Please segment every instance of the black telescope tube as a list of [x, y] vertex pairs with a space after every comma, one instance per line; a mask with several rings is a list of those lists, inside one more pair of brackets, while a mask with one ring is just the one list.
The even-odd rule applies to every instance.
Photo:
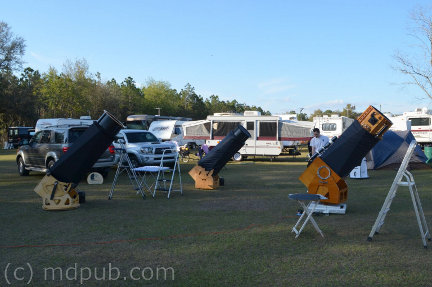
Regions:
[[96, 121], [73, 143], [69, 149], [52, 167], [48, 173], [62, 182], [79, 184], [78, 183], [86, 174], [110, 145], [115, 138], [116, 134], [123, 128], [123, 124], [107, 111], [104, 111], [104, 114]]
[[229, 134], [220, 142], [203, 158], [197, 164], [202, 167], [207, 171], [214, 170], [213, 174], [217, 175], [218, 173], [232, 157], [236, 153], [242, 148], [246, 141], [251, 135], [243, 126], [239, 125], [235, 130], [229, 132]]
[[329, 167], [341, 177], [346, 177], [354, 167], [360, 165], [363, 158], [379, 141], [379, 139], [364, 129], [356, 119], [344, 132], [337, 141], [322, 153], [321, 158]]

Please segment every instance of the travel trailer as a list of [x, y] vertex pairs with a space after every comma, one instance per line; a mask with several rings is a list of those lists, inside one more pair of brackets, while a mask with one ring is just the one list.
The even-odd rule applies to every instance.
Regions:
[[91, 116], [81, 116], [80, 119], [66, 118], [56, 118], [40, 119], [36, 122], [35, 131], [36, 132], [37, 132], [42, 129], [54, 126], [88, 126], [92, 125], [94, 121], [89, 117]]
[[335, 137], [333, 136], [339, 137], [354, 121], [354, 119], [343, 116], [333, 115], [329, 116], [325, 115], [321, 117], [314, 117], [313, 119], [314, 127], [320, 129], [320, 133], [330, 138]]
[[[153, 133], [155, 136], [163, 141], [176, 141], [180, 147], [181, 146], [192, 142], [191, 140], [185, 140], [183, 130], [182, 124], [189, 121], [169, 120], [157, 120], [159, 121], [154, 121], [150, 124], [149, 131]], [[203, 140], [199, 140], [195, 139], [193, 141], [195, 144], [200, 145], [204, 144], [206, 142]]]
[[386, 117], [391, 120], [393, 124], [390, 128], [390, 130], [395, 131], [402, 131], [411, 130], [411, 121], [406, 118], [407, 117], [399, 116], [395, 116], [391, 114], [385, 114]]
[[276, 156], [280, 155], [284, 147], [283, 142], [308, 141], [311, 137], [311, 129], [297, 124], [282, 121], [279, 116], [262, 116], [258, 111], [245, 111], [243, 115], [239, 114], [225, 113], [216, 113], [205, 120], [188, 122], [183, 124], [184, 140], [205, 140], [210, 149], [217, 145], [229, 132], [235, 129], [238, 125], [242, 125], [251, 135], [239, 152], [234, 155], [233, 159], [239, 161], [248, 156], [255, 155], [272, 156]]
[[297, 121], [297, 114], [280, 114], [282, 115], [275, 115], [278, 116], [282, 119], [280, 120], [287, 121]]
[[401, 115], [390, 118], [394, 122], [401, 122], [403, 123], [409, 121], [412, 134], [413, 134], [417, 142], [423, 147], [426, 145], [432, 145], [432, 122], [431, 120], [432, 116], [431, 111], [426, 108], [417, 108], [412, 112], [405, 112]]
[[167, 116], [151, 115], [147, 115], [143, 114], [145, 115], [131, 115], [127, 117], [126, 121], [126, 125], [128, 129], [139, 129], [148, 130], [152, 122], [157, 121], [171, 120], [182, 121], [190, 121], [193, 119], [191, 118], [183, 117]]

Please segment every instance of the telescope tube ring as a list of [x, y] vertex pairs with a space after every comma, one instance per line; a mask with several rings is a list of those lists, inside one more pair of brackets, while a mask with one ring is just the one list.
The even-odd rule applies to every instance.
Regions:
[[[331, 173], [330, 169], [329, 168], [329, 167], [322, 165], [324, 166], [319, 167], [317, 171], [317, 176], [322, 180], [326, 180], [330, 177]], [[321, 178], [320, 172], [322, 168], [326, 168], [328, 171], [328, 176], [324, 178], [322, 176]]]

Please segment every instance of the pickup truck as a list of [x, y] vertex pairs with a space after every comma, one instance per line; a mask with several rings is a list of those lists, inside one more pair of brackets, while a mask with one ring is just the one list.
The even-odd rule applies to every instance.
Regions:
[[160, 165], [162, 157], [163, 155], [163, 164], [166, 166], [174, 166], [175, 160], [175, 151], [177, 147], [174, 143], [166, 142], [162, 142], [151, 132], [143, 130], [128, 129], [124, 129], [120, 131], [114, 144], [116, 148], [121, 148], [119, 140], [123, 139], [127, 153], [134, 167], [154, 165]]

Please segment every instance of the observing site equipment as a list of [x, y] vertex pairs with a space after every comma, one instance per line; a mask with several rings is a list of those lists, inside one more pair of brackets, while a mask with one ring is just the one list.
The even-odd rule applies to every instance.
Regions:
[[220, 186], [222, 182], [218, 175], [219, 172], [240, 148], [244, 145], [246, 141], [251, 135], [243, 126], [239, 125], [236, 129], [231, 131], [227, 136], [202, 159], [198, 163], [188, 174], [195, 180], [195, 188], [200, 189], [215, 189]]
[[[381, 139], [384, 133], [391, 127], [392, 123], [379, 111], [370, 105], [348, 128], [334, 143], [330, 143], [321, 151], [310, 159], [310, 163], [299, 179], [308, 188], [308, 193], [321, 195], [328, 198], [319, 202], [327, 206], [322, 207], [327, 213], [346, 213], [346, 205], [340, 205], [346, 202], [348, 194], [348, 188], [346, 182], [342, 179], [349, 175], [350, 171], [355, 167], [359, 165], [365, 156]], [[321, 210], [319, 206], [315, 210], [317, 211]]]
[[43, 203], [42, 207], [46, 210], [67, 210], [79, 207], [79, 197], [76, 189], [77, 185], [112, 142], [117, 134], [123, 126], [117, 119], [105, 110], [101, 117], [90, 126], [74, 143], [70, 148], [49, 170], [45, 176], [33, 190], [42, 197]]
[[141, 181], [139, 179], [136, 171], [127, 152], [125, 145], [125, 141], [122, 137], [116, 136], [117, 142], [121, 147], [115, 148], [116, 152], [121, 155], [120, 156], [117, 166], [116, 172], [114, 178], [108, 198], [110, 200], [112, 199], [114, 191], [119, 179], [120, 175], [125, 172], [127, 175], [132, 185], [137, 192], [141, 194], [142, 198], [144, 199], [146, 198]]

